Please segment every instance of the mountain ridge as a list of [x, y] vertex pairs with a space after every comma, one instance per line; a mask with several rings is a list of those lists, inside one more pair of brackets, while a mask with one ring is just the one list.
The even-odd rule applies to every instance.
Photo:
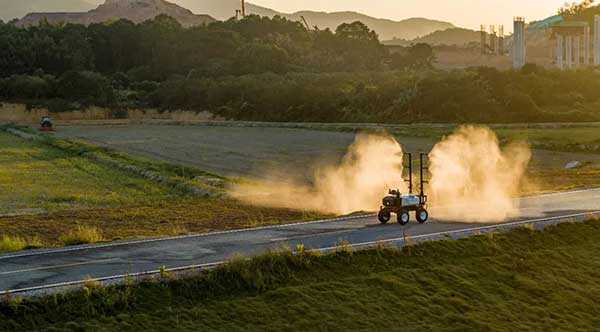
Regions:
[[[329, 12], [305, 10], [292, 13], [284, 13], [250, 3], [246, 3], [247, 14], [272, 17], [278, 15], [294, 21], [300, 21], [303, 15], [311, 27], [317, 26], [321, 29], [328, 29], [335, 30], [340, 24], [361, 21], [377, 32], [381, 40], [402, 39], [413, 39], [424, 36], [436, 31], [454, 28], [453, 24], [447, 22], [418, 17], [397, 21], [391, 19], [374, 17], [354, 11], [347, 11]], [[37, 6], [26, 6], [22, 3], [11, 0], [0, 0], [0, 5], [4, 2], [14, 5], [20, 4], [30, 9], [40, 9], [24, 17], [19, 24], [25, 26], [37, 24], [41, 19], [47, 19], [52, 22], [62, 21], [85, 24], [95, 23], [102, 19], [107, 20], [118, 18], [128, 18], [135, 22], [139, 22], [142, 18], [149, 19], [154, 14], [138, 15], [134, 13], [122, 14], [115, 12], [108, 14], [98, 13], [98, 9], [107, 6], [115, 5], [124, 1], [129, 2], [148, 1], [146, 0], [58, 0], [50, 7], [55, 10], [43, 10], [49, 6], [48, 1], [38, 0], [26, 0], [30, 3], [37, 3]], [[240, 4], [239, 0], [169, 0], [172, 4], [190, 12], [178, 18], [186, 26], [198, 24], [195, 22], [210, 23], [215, 19], [226, 20], [235, 15], [235, 10], [239, 8]], [[189, 18], [194, 14], [203, 17], [202, 20]], [[96, 4], [98, 8], [94, 9], [92, 5], [85, 5], [85, 1]], [[80, 13], [70, 13], [78, 10], [70, 10], [77, 7]]]
[[174, 18], [186, 27], [208, 24], [217, 21], [208, 15], [198, 15], [187, 9], [173, 3], [163, 0], [107, 0], [105, 3], [100, 5], [95, 9], [85, 12], [48, 12], [30, 13], [17, 22], [17, 26], [25, 27], [39, 24], [40, 21], [47, 21], [51, 23], [66, 22], [86, 25], [118, 19], [127, 19], [137, 23], [152, 19], [159, 15], [164, 14], [168, 15]]

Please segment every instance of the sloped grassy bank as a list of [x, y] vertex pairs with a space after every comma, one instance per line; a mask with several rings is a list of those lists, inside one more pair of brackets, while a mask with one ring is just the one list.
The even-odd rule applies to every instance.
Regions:
[[600, 307], [596, 304], [600, 294], [600, 222], [596, 220], [583, 223], [563, 224], [548, 227], [542, 231], [521, 228], [505, 234], [489, 234], [458, 240], [448, 240], [411, 245], [401, 249], [381, 247], [353, 253], [342, 246], [335, 254], [321, 256], [308, 251], [293, 256], [289, 251], [271, 253], [248, 261], [238, 260], [201, 276], [180, 280], [171, 280], [166, 274], [162, 279], [106, 288], [96, 287], [92, 281], [79, 292], [29, 300], [12, 299], [0, 305], [0, 330], [7, 331], [344, 331], [591, 331], [600, 328]]

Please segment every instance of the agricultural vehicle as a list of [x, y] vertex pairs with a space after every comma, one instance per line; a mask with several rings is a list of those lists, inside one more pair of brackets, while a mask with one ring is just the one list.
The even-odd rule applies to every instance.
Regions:
[[429, 182], [424, 180], [424, 170], [428, 169], [424, 165], [424, 160], [427, 155], [422, 153], [420, 155], [420, 191], [418, 195], [413, 193], [412, 154], [408, 153], [408, 166], [405, 166], [409, 173], [407, 182], [409, 183], [409, 193], [404, 195], [398, 190], [389, 190], [389, 196], [383, 197], [382, 205], [378, 214], [378, 219], [383, 225], [390, 221], [392, 214], [396, 214], [398, 219], [398, 223], [405, 226], [410, 220], [410, 212], [415, 212], [416, 220], [420, 223], [425, 223], [429, 218], [429, 214], [427, 210], [427, 197], [424, 192], [424, 184]]
[[52, 120], [50, 117], [45, 116], [43, 117], [42, 117], [40, 122], [40, 126], [39, 130], [41, 131], [48, 132], [54, 131], [54, 128]]

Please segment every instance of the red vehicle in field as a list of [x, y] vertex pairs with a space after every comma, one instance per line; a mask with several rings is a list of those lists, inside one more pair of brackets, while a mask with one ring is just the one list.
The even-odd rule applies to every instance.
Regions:
[[50, 117], [46, 116], [44, 117], [42, 117], [40, 123], [40, 127], [39, 129], [40, 131], [49, 132], [55, 131], [52, 120]]

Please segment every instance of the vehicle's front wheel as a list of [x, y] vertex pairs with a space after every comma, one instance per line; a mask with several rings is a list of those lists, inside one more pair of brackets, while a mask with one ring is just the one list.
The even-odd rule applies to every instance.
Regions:
[[378, 215], [378, 219], [382, 224], [386, 224], [391, 218], [391, 213], [387, 211], [381, 210]]
[[417, 211], [416, 216], [418, 222], [421, 223], [425, 223], [428, 219], [429, 218], [428, 211], [424, 209], [421, 209]]
[[405, 225], [409, 223], [410, 219], [410, 215], [408, 211], [403, 211], [398, 214], [398, 223], [402, 225]]

